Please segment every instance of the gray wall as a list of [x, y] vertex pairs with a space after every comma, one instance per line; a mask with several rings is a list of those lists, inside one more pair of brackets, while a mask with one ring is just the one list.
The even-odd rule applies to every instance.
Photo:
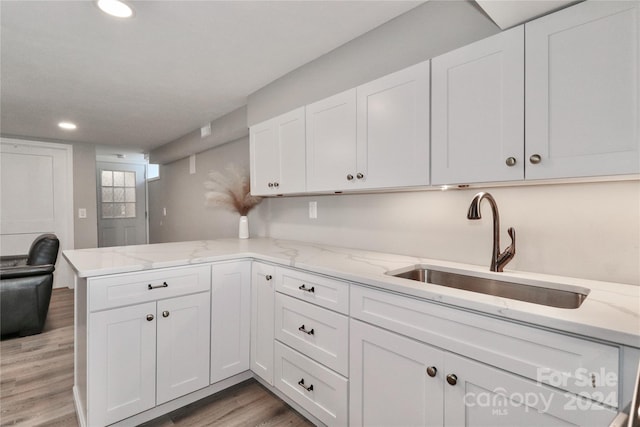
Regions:
[[[75, 249], [92, 248], [97, 247], [97, 212], [96, 189], [96, 149], [94, 145], [86, 143], [73, 143], [73, 175], [74, 223], [74, 239]], [[87, 218], [82, 219], [78, 218], [78, 208], [85, 208], [87, 211]]]
[[[189, 171], [189, 157], [161, 166], [160, 171], [160, 179], [149, 183], [149, 211], [150, 243], [211, 239], [238, 236], [238, 214], [216, 207], [206, 207], [204, 196], [205, 192], [204, 183], [208, 178], [209, 171], [214, 170], [223, 171], [230, 162], [243, 166], [248, 174], [249, 168], [249, 138], [243, 138], [196, 155], [196, 173], [192, 175]], [[265, 221], [261, 219], [259, 210], [262, 206], [249, 214], [250, 229], [251, 235], [266, 234], [260, 227]], [[166, 208], [167, 216], [163, 216], [163, 208]]]

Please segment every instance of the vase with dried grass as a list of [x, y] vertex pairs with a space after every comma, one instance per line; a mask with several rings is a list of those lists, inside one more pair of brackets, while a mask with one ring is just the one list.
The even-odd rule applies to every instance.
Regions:
[[240, 217], [238, 234], [239, 238], [244, 239], [249, 238], [247, 214], [262, 201], [262, 197], [252, 196], [250, 192], [250, 180], [244, 169], [236, 164], [231, 163], [226, 166], [226, 173], [215, 171], [210, 171], [208, 175], [209, 180], [205, 181], [204, 186], [208, 190], [205, 194], [206, 206], [221, 207], [239, 213]]

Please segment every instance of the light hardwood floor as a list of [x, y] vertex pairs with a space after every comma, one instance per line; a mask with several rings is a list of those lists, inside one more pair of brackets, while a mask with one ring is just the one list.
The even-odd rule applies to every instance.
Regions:
[[[0, 426], [56, 426], [73, 427], [78, 426], [72, 397], [73, 375], [73, 289], [54, 289], [44, 333], [33, 336], [7, 339], [0, 342]], [[214, 426], [312, 426], [309, 422], [253, 379], [143, 424], [148, 427], [191, 426], [195, 427]]]

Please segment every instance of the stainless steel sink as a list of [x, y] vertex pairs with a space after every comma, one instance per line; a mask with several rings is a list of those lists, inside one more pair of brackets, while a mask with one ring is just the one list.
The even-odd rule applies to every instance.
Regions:
[[497, 296], [512, 299], [559, 308], [574, 309], [580, 307], [589, 294], [589, 289], [574, 286], [564, 285], [559, 288], [544, 287], [544, 282], [533, 285], [479, 277], [449, 272], [422, 266], [415, 266], [385, 273], [392, 276], [411, 280], [474, 292]]

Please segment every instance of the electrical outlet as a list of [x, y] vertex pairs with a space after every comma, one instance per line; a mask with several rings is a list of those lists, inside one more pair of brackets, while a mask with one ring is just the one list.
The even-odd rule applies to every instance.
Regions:
[[315, 201], [311, 201], [313, 202], [309, 202], [309, 218], [312, 219], [317, 219], [317, 202]]
[[78, 211], [78, 217], [81, 219], [87, 218], [87, 212], [86, 208], [79, 208]]

